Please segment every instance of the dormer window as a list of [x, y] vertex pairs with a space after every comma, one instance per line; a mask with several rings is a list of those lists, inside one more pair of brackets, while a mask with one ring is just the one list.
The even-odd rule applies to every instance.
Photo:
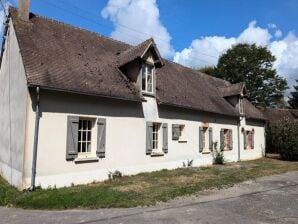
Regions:
[[146, 63], [143, 63], [142, 68], [142, 92], [147, 93], [153, 94], [153, 88], [154, 70], [154, 66], [150, 64]]
[[241, 115], [244, 115], [244, 109], [243, 100], [241, 97], [239, 100], [239, 111]]

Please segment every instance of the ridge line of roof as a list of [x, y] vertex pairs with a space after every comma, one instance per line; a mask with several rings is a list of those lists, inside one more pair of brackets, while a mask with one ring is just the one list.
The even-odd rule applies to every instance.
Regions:
[[[87, 32], [105, 39], [122, 44], [123, 44], [130, 47], [134, 47], [134, 45], [129, 44], [122, 41], [111, 38], [112, 37], [105, 36], [101, 34], [94, 31], [93, 31], [83, 28], [67, 23], [51, 18], [34, 13], [30, 11], [30, 15], [34, 17], [30, 17], [30, 19], [35, 17], [47, 20], [47, 21], [59, 24], [60, 25], [66, 26], [80, 31]], [[9, 9], [18, 10], [18, 8], [10, 6]]]

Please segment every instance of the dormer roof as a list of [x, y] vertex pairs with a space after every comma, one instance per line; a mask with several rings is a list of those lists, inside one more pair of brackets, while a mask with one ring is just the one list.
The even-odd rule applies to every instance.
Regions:
[[237, 96], [242, 96], [246, 94], [246, 89], [245, 84], [244, 82], [240, 82], [242, 83], [231, 84], [227, 86], [222, 87], [218, 87], [219, 91], [220, 91], [222, 96], [224, 97]]
[[154, 63], [156, 67], [160, 67], [164, 64], [163, 61], [162, 57], [161, 57], [153, 38], [150, 38], [136, 46], [129, 49], [120, 53], [119, 54], [117, 59], [119, 67], [123, 66], [137, 59], [144, 59], [144, 58], [149, 51], [151, 52], [154, 58]]

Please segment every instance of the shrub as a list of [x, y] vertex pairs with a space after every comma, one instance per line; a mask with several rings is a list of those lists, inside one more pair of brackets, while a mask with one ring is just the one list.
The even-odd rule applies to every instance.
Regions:
[[274, 122], [272, 122], [267, 126], [266, 131], [266, 152], [275, 152], [280, 154], [282, 159], [287, 160], [298, 160], [298, 120], [294, 121], [287, 118]]
[[108, 176], [109, 180], [114, 180], [121, 179], [123, 176], [121, 172], [117, 170], [113, 172], [109, 172]]
[[222, 151], [218, 150], [217, 145], [218, 147], [218, 143], [216, 142], [214, 142], [213, 145], [214, 150], [213, 151], [213, 163], [216, 164], [224, 164], [224, 156]]
[[193, 160], [187, 160], [186, 164], [184, 161], [183, 163], [183, 167], [192, 167], [193, 163]]

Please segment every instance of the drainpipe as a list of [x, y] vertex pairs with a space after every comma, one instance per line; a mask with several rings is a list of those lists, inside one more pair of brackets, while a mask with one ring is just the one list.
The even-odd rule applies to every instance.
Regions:
[[35, 125], [34, 140], [33, 151], [32, 166], [31, 181], [31, 185], [30, 190], [33, 191], [34, 191], [35, 187], [36, 167], [37, 159], [38, 138], [39, 128], [39, 124], [40, 114], [39, 109], [40, 97], [39, 95], [40, 91], [39, 87], [36, 87], [36, 106], [35, 121]]
[[238, 161], [241, 161], [240, 146], [240, 130], [241, 122], [243, 118], [241, 116], [238, 122], [237, 132], [238, 138]]

